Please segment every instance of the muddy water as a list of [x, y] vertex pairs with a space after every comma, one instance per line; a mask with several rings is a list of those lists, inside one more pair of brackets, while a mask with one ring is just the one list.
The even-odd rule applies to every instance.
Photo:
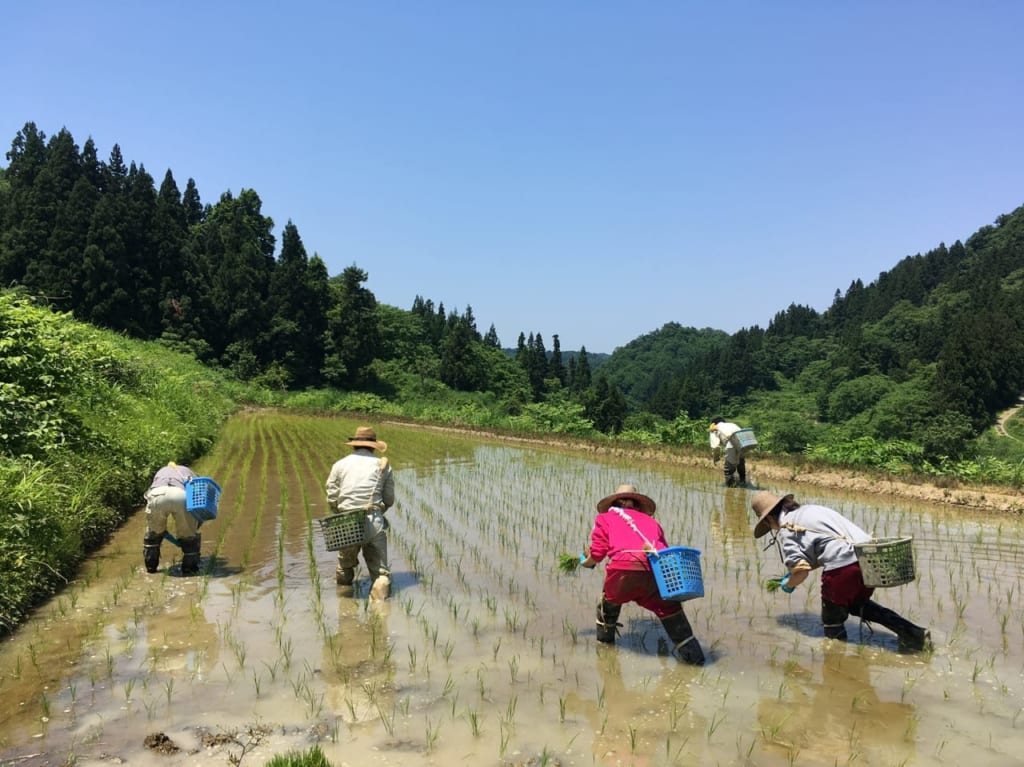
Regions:
[[[382, 606], [368, 601], [365, 572], [355, 598], [338, 597], [333, 580], [334, 554], [326, 550], [314, 520], [324, 515], [323, 481], [355, 423], [254, 413], [231, 420], [216, 451], [196, 467], [225, 488], [218, 519], [203, 526], [203, 575], [180, 577], [180, 552], [165, 543], [160, 573], [149, 575], [140, 568], [144, 513], [135, 516], [69, 587], [0, 648], [0, 760], [10, 765], [265, 763], [274, 754], [319, 744], [334, 765], [514, 765], [835, 765], [1016, 764], [1024, 753], [1024, 611], [1021, 597], [1024, 525], [1020, 519], [835, 494], [803, 494], [798, 500], [830, 504], [879, 536], [913, 534], [919, 579], [910, 585], [877, 591], [876, 600], [931, 628], [937, 649], [930, 655], [900, 655], [893, 635], [849, 621], [850, 643], [825, 642], [820, 634], [818, 576], [791, 596], [765, 593], [758, 583], [781, 572], [776, 552], [761, 550], [750, 535], [749, 489], [723, 489], [718, 473], [508, 446], [390, 425], [380, 427], [396, 472], [398, 504], [390, 514], [394, 596]], [[622, 482], [633, 482], [656, 499], [669, 542], [701, 549], [705, 596], [684, 606], [710, 659], [702, 670], [682, 666], [666, 653], [660, 625], [634, 605], [624, 607], [617, 647], [596, 646], [592, 613], [601, 585], [601, 571], [559, 575], [557, 555], [580, 550], [590, 527], [594, 502]]]

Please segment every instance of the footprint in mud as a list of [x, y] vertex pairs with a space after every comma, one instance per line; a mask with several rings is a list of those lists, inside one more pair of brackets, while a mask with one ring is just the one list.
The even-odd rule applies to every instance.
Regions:
[[146, 736], [144, 740], [144, 746], [149, 749], [166, 754], [178, 752], [180, 749], [165, 733], [155, 733]]

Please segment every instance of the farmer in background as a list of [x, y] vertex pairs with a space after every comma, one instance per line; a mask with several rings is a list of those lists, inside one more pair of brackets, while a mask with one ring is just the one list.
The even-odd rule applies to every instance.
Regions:
[[752, 496], [752, 508], [757, 517], [753, 532], [756, 539], [771, 532], [788, 573], [780, 579], [772, 579], [766, 583], [770, 590], [777, 588], [788, 594], [806, 580], [812, 570], [822, 568], [821, 583], [822, 620], [826, 638], [846, 640], [845, 620], [852, 614], [867, 622], [876, 622], [897, 634], [900, 649], [918, 652], [931, 646], [930, 632], [871, 600], [875, 588], [866, 586], [853, 544], [867, 542], [873, 537], [833, 509], [818, 505], [799, 505], [791, 493], [782, 497], [760, 490]]
[[716, 465], [719, 460], [724, 458], [723, 469], [726, 486], [734, 486], [737, 482], [737, 474], [739, 484], [746, 484], [746, 464], [742, 451], [732, 438], [742, 428], [738, 425], [727, 421], [719, 417], [712, 419], [709, 429], [709, 438], [713, 461]]
[[362, 425], [345, 444], [353, 448], [353, 452], [333, 465], [326, 483], [327, 500], [330, 508], [339, 513], [363, 511], [366, 516], [366, 542], [360, 545], [341, 547], [338, 552], [336, 579], [341, 595], [353, 596], [355, 572], [360, 550], [373, 583], [370, 596], [376, 600], [386, 600], [390, 593], [390, 572], [387, 551], [387, 535], [388, 523], [383, 514], [394, 504], [394, 487], [392, 470], [387, 458], [376, 454], [387, 450], [387, 443], [378, 439], [373, 428]]
[[589, 544], [580, 563], [584, 567], [593, 568], [604, 559], [608, 559], [602, 597], [596, 608], [596, 637], [598, 642], [614, 645], [622, 605], [631, 601], [653, 613], [659, 619], [683, 661], [692, 665], [704, 665], [705, 657], [679, 602], [667, 600], [662, 597], [646, 554], [648, 550], [661, 550], [668, 547], [661, 524], [654, 518], [656, 507], [655, 501], [639, 492], [634, 485], [620, 485], [615, 492], [597, 503], [598, 514], [591, 532]]
[[196, 475], [189, 467], [171, 462], [158, 470], [145, 494], [147, 527], [144, 536], [144, 562], [147, 572], [155, 573], [159, 566], [161, 544], [167, 531], [167, 522], [169, 515], [174, 517], [176, 540], [182, 551], [181, 575], [193, 575], [198, 573], [201, 541], [198, 519], [187, 511], [185, 482]]

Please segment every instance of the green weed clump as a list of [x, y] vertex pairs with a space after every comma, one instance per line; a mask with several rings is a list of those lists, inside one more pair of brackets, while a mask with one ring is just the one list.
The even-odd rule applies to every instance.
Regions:
[[331, 764], [318, 746], [314, 746], [308, 750], [303, 752], [292, 751], [282, 755], [278, 755], [274, 757], [267, 763], [269, 767], [331, 767]]

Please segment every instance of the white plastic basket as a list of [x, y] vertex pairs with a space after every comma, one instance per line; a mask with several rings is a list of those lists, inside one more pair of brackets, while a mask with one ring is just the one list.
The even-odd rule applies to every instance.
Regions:
[[907, 584], [916, 578], [912, 544], [912, 537], [878, 538], [864, 543], [853, 544], [860, 565], [865, 585], [869, 587], [891, 587]]
[[745, 453], [759, 446], [753, 429], [749, 428], [737, 430], [730, 439], [740, 452]]

